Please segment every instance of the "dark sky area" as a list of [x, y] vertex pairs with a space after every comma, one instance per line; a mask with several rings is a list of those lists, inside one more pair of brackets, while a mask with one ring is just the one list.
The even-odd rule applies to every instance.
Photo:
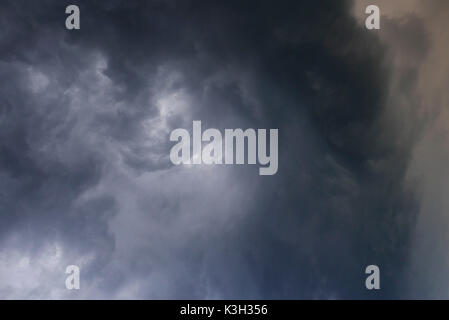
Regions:
[[[330, 299], [449, 298], [449, 149], [449, 40], [447, 36], [449, 2], [440, 0], [356, 1], [247, 1], [27, 0], [1, 0], [0, 21], [0, 298], [13, 299]], [[259, 176], [257, 165], [175, 166], [169, 161], [171, 131], [177, 128], [191, 129], [193, 120], [201, 120], [204, 128], [279, 128], [279, 169], [275, 176]], [[65, 288], [65, 267], [73, 264], [81, 267], [81, 290], [71, 292]], [[370, 291], [365, 288], [365, 267], [372, 264], [380, 266], [382, 290]], [[366, 30], [364, 21], [366, 5], [377, 4], [382, 12], [380, 30]], [[81, 10], [81, 30], [65, 29], [65, 7], [76, 3]]]

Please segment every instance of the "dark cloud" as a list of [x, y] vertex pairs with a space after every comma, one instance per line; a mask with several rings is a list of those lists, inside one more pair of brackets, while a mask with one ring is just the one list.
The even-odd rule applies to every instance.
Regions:
[[[399, 149], [395, 142], [401, 133], [392, 130], [385, 133], [384, 117], [391, 89], [393, 63], [384, 42], [363, 28], [351, 14], [351, 1], [260, 1], [256, 2], [226, 1], [76, 1], [81, 10], [81, 31], [64, 30], [66, 1], [14, 1], [6, 1], [0, 16], [0, 106], [1, 110], [0, 159], [1, 252], [0, 277], [6, 279], [9, 266], [19, 263], [39, 280], [30, 282], [15, 274], [0, 291], [3, 297], [126, 298], [388, 298], [400, 296], [398, 281], [408, 254], [411, 227], [416, 217], [416, 200], [402, 186], [410, 151], [409, 144]], [[176, 127], [190, 128], [193, 120], [201, 120], [206, 128], [279, 128], [279, 172], [274, 177], [259, 176], [255, 167], [241, 166], [184, 168], [171, 166], [168, 157], [170, 148], [169, 133]], [[67, 264], [81, 264], [84, 290], [74, 294], [64, 289], [64, 271]], [[364, 289], [365, 266], [377, 263], [382, 269], [382, 292], [374, 293]], [[424, 35], [412, 56], [424, 56], [429, 44]], [[410, 19], [406, 25], [415, 35], [422, 31], [419, 19]], [[410, 35], [399, 44], [406, 47], [414, 38]], [[415, 86], [403, 84], [405, 93]]]

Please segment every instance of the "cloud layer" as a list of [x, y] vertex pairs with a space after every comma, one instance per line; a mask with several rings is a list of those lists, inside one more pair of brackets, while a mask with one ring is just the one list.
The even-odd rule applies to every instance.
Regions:
[[[77, 1], [81, 11], [81, 31], [67, 31], [64, 26], [66, 1], [45, 0], [38, 3], [17, 0], [6, 1], [0, 15], [0, 298], [110, 299], [295, 298], [371, 298], [446, 297], [445, 288], [431, 283], [432, 273], [442, 284], [449, 280], [443, 271], [449, 257], [444, 248], [446, 236], [447, 151], [446, 108], [447, 104], [448, 43], [441, 31], [449, 7], [440, 1], [393, 4], [379, 1], [383, 15], [380, 32], [366, 31], [363, 22], [363, 4], [346, 1], [243, 2], [181, 1]], [[256, 166], [171, 166], [169, 132], [178, 127], [190, 129], [193, 120], [201, 120], [206, 128], [279, 128], [279, 172], [274, 176], [259, 176]], [[364, 287], [366, 265], [378, 264], [382, 273], [381, 292], [370, 292]], [[81, 266], [81, 291], [65, 290], [65, 266], [72, 264]]]

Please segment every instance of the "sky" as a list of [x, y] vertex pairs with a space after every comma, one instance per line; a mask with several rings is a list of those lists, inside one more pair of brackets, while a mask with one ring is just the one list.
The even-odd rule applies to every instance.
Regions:
[[[449, 22], [449, 3], [445, 0], [236, 1], [114, 0], [1, 0], [0, 24], [0, 299], [449, 299], [449, 291], [449, 79], [449, 39], [446, 32]], [[170, 133], [177, 128], [191, 129], [193, 120], [201, 120], [204, 128], [275, 128], [279, 130], [279, 167], [276, 175], [260, 176], [255, 165], [173, 165], [170, 161]], [[381, 11], [380, 30], [365, 29], [365, 7], [375, 3]], [[81, 30], [67, 30], [65, 8], [71, 4], [80, 6]], [[365, 289], [365, 267], [376, 264], [380, 270], [380, 290]], [[67, 265], [80, 266], [80, 290], [66, 290]]]

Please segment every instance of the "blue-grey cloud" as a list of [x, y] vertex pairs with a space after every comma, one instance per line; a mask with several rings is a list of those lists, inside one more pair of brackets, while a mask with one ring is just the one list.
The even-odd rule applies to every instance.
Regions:
[[[0, 210], [0, 296], [7, 298], [389, 298], [402, 296], [401, 276], [410, 253], [410, 235], [418, 210], [416, 195], [403, 186], [414, 136], [398, 147], [403, 131], [393, 129], [384, 116], [391, 106], [391, 87], [399, 72], [385, 39], [364, 29], [353, 16], [351, 1], [299, 1], [243, 3], [236, 1], [78, 1], [82, 16], [80, 31], [67, 31], [64, 26], [66, 1], [41, 1], [6, 1], [1, 13], [0, 50]], [[255, 166], [214, 166], [180, 167], [170, 165], [170, 131], [178, 127], [190, 128], [193, 120], [201, 120], [204, 126], [216, 128], [279, 128], [279, 172], [271, 177], [258, 176]], [[389, 28], [400, 35], [411, 29], [416, 36], [402, 37], [402, 46], [412, 45], [411, 60], [427, 56], [430, 45], [419, 17], [403, 27], [392, 17]], [[377, 263], [382, 269], [382, 292], [373, 294], [364, 288], [364, 267]], [[65, 268], [69, 263], [81, 266], [83, 288], [78, 292], [64, 290]], [[394, 92], [411, 97], [417, 86], [417, 75], [410, 71]], [[20, 271], [10, 273], [17, 264]]]

